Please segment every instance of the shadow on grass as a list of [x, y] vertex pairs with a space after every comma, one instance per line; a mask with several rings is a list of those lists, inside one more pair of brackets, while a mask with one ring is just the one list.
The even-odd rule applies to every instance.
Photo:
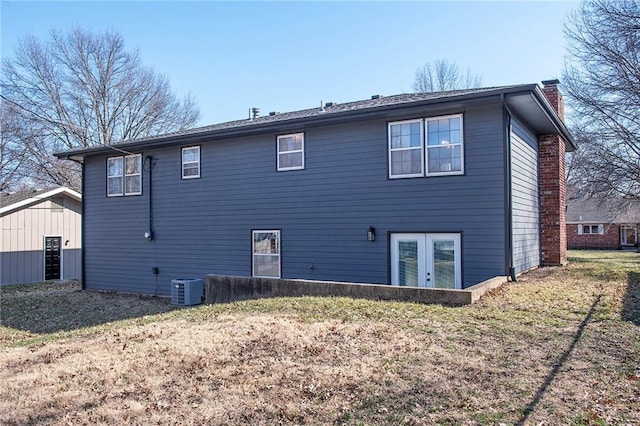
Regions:
[[38, 334], [44, 334], [69, 331], [129, 319], [167, 312], [179, 308], [172, 305], [170, 299], [160, 297], [98, 292], [89, 290], [81, 290], [80, 284], [75, 281], [65, 283], [45, 283], [13, 288], [9, 287], [2, 288], [0, 294], [0, 326], [12, 328]]
[[586, 316], [580, 324], [576, 333], [570, 345], [562, 354], [555, 363], [553, 367], [537, 391], [530, 403], [524, 408], [522, 416], [516, 424], [517, 426], [525, 425], [530, 415], [535, 409], [545, 394], [548, 388], [554, 380], [560, 370], [566, 362], [574, 350], [576, 345], [581, 339], [585, 329], [592, 317], [601, 299], [601, 295], [599, 295], [592, 304]]
[[627, 278], [627, 287], [623, 302], [622, 320], [634, 323], [636, 325], [640, 325], [640, 273], [636, 272], [629, 272]]

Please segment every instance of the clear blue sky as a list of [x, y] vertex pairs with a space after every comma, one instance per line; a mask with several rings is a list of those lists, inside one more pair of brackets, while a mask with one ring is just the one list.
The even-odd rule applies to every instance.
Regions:
[[144, 63], [167, 75], [175, 92], [194, 95], [201, 109], [201, 125], [247, 117], [249, 107], [260, 107], [263, 114], [273, 111], [285, 112], [319, 105], [321, 101], [344, 102], [368, 98], [372, 94], [389, 95], [411, 91], [416, 69], [430, 59], [448, 58], [482, 76], [484, 86], [530, 83], [561, 76], [565, 51], [562, 26], [568, 12], [577, 8], [579, 4], [571, 1], [501, 2], [218, 2], [211, 1], [173, 2], [25, 2], [0, 0], [2, 57], [11, 57], [18, 39], [28, 33], [45, 38], [51, 28], [63, 30], [76, 25], [95, 31], [111, 29], [122, 33], [128, 49], [138, 49]]

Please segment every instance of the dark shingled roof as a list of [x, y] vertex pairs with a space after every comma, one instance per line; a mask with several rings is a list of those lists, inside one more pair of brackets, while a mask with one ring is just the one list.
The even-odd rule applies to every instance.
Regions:
[[51, 188], [23, 190], [14, 192], [4, 192], [0, 193], [0, 215], [3, 216], [17, 210], [22, 209], [61, 194], [81, 202], [82, 197], [81, 194], [71, 189], [64, 187], [49, 187]]
[[[336, 120], [348, 119], [357, 115], [376, 114], [397, 108], [420, 106], [433, 103], [467, 101], [486, 97], [523, 94], [536, 92], [536, 97], [545, 98], [537, 84], [521, 84], [513, 85], [424, 93], [409, 93], [387, 96], [376, 96], [369, 99], [344, 103], [333, 103], [323, 108], [319, 105], [313, 108], [289, 112], [260, 116], [253, 119], [246, 118], [197, 128], [185, 129], [171, 133], [120, 142], [109, 146], [97, 146], [73, 150], [54, 154], [60, 158], [82, 158], [86, 155], [99, 155], [111, 150], [127, 152], [128, 149], [140, 149], [149, 145], [160, 146], [213, 137], [225, 137], [243, 135], [289, 125], [293, 126], [302, 122], [310, 124]], [[574, 147], [573, 139], [553, 111], [548, 119], [557, 121], [570, 147]], [[542, 100], [548, 109], [552, 108], [546, 101]]]
[[52, 188], [40, 189], [25, 190], [13, 192], [4, 192], [0, 193], [0, 208], [6, 207], [20, 202], [36, 196], [39, 194], [43, 194], [57, 188], [54, 187], [50, 187]]
[[[330, 106], [326, 106], [322, 111], [320, 106], [296, 111], [261, 116], [251, 120], [247, 119], [230, 121], [202, 127], [187, 129], [172, 133], [161, 135], [161, 137], [176, 136], [212, 131], [254, 126], [259, 124], [279, 122], [294, 119], [306, 118], [345, 112], [355, 111], [379, 107], [397, 105], [428, 100], [432, 100], [454, 96], [487, 92], [521, 86], [520, 85], [505, 86], [424, 93], [410, 93], [387, 96], [381, 96], [371, 99], [342, 103], [334, 103]], [[158, 136], [136, 139], [135, 142], [157, 139]]]
[[640, 223], [640, 202], [621, 199], [616, 199], [615, 197], [603, 199], [604, 198], [585, 198], [569, 199], [567, 202], [567, 223], [608, 223], [625, 224]]

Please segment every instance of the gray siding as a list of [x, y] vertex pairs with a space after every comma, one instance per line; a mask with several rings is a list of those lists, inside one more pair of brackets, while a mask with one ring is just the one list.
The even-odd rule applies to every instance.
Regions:
[[540, 215], [538, 179], [538, 155], [537, 138], [518, 121], [514, 119], [512, 123], [511, 151], [512, 177], [512, 235], [514, 267], [518, 273], [539, 265], [540, 261]]
[[[462, 232], [463, 286], [467, 287], [488, 278], [505, 274], [504, 180], [502, 112], [499, 103], [488, 107], [446, 112], [464, 112], [465, 140], [465, 175], [406, 179], [388, 179], [387, 152], [387, 121], [375, 120], [332, 126], [292, 129], [305, 132], [305, 170], [276, 172], [276, 133], [202, 142], [201, 147], [201, 179], [180, 180], [180, 146], [142, 152], [153, 157], [153, 215], [155, 239], [149, 242], [143, 238], [149, 219], [149, 164], [145, 163], [142, 196], [106, 197], [106, 157], [87, 158], [85, 169], [85, 226], [86, 286], [90, 288], [161, 294], [169, 294], [172, 278], [203, 277], [206, 273], [251, 276], [251, 229], [280, 229], [282, 241], [282, 277], [372, 283], [389, 283], [389, 232]], [[439, 115], [426, 109], [410, 116], [394, 116], [393, 120]], [[376, 242], [367, 241], [368, 226], [376, 227]], [[159, 276], [152, 275], [152, 267], [159, 267]]]

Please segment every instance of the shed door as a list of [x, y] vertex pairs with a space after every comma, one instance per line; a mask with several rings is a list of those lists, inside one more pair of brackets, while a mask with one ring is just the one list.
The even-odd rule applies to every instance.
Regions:
[[400, 233], [391, 235], [391, 277], [393, 285], [452, 289], [461, 289], [461, 267], [460, 234], [418, 233]]
[[44, 280], [54, 280], [61, 279], [61, 237], [45, 237], [45, 275]]

